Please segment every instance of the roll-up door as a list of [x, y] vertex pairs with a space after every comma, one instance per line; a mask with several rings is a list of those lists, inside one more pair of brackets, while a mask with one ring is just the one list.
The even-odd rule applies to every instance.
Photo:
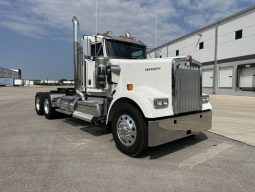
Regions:
[[219, 69], [219, 87], [225, 88], [229, 88], [233, 87], [233, 67], [223, 67]]
[[255, 67], [247, 67], [249, 68], [244, 68], [240, 70], [240, 82], [239, 87], [242, 88], [251, 88], [255, 87]]
[[203, 76], [202, 83], [203, 87], [213, 87], [213, 69], [206, 69], [204, 70], [203, 71]]

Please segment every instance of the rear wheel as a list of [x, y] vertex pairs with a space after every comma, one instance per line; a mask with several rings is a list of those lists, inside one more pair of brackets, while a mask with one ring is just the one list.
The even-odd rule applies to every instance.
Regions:
[[147, 129], [147, 124], [143, 116], [137, 108], [130, 104], [126, 103], [120, 106], [116, 111], [113, 118], [112, 125], [112, 132], [114, 140], [118, 149], [122, 152], [130, 156], [135, 157], [139, 155], [142, 155], [146, 150], [148, 146], [148, 141], [147, 136], [148, 138]]
[[51, 119], [55, 118], [56, 114], [55, 108], [52, 107], [51, 99], [50, 97], [50, 93], [46, 93], [44, 98], [43, 107], [44, 114], [47, 119]]
[[35, 110], [38, 115], [43, 115], [44, 113], [44, 109], [43, 111], [44, 102], [43, 104], [44, 100], [44, 93], [40, 92], [38, 92], [37, 94], [36, 92], [35, 101]]

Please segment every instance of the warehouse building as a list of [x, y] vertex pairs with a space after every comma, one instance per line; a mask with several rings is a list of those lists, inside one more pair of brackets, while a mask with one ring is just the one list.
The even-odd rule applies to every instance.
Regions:
[[17, 79], [21, 79], [21, 71], [20, 69], [16, 70], [13, 70], [0, 67], [0, 86], [12, 86], [14, 84], [14, 80]]
[[209, 25], [160, 46], [147, 52], [147, 58], [162, 57], [168, 57], [182, 55], [192, 55], [193, 58], [201, 62], [203, 66], [203, 92], [211, 94], [213, 93], [220, 94], [244, 95], [255, 96], [255, 18], [255, 6], [253, 6]]

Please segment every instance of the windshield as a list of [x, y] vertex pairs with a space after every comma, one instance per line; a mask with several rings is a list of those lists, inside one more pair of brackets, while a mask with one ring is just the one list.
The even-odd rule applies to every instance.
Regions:
[[135, 44], [131, 43], [114, 40], [107, 40], [107, 53], [109, 57], [114, 58], [133, 59], [145, 59], [146, 57], [146, 50], [145, 46]]

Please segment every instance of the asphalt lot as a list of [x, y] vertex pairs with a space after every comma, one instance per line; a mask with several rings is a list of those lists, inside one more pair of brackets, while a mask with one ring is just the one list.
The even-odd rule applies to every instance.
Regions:
[[[194, 137], [183, 139], [150, 149], [147, 155], [137, 159], [128, 157], [117, 150], [111, 136], [105, 129], [71, 118], [61, 118], [54, 120], [47, 120], [42, 116], [36, 116], [34, 109], [34, 94], [38, 91], [44, 91], [50, 88], [33, 88], [29, 87], [21, 88], [0, 88], [0, 192], [13, 192], [20, 191], [24, 192], [41, 191], [63, 192], [84, 191], [116, 191], [120, 192], [135, 191], [197, 191], [229, 191], [234, 192], [255, 191], [255, 147], [208, 132], [203, 133]], [[216, 106], [224, 108], [224, 102], [215, 97], [213, 103], [221, 102]], [[221, 120], [214, 119], [219, 127]], [[226, 121], [222, 126], [226, 126]]]

